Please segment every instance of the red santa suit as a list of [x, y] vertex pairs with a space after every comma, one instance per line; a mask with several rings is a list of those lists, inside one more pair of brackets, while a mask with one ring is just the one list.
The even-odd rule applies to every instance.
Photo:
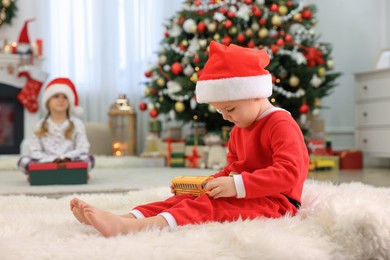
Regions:
[[229, 143], [229, 151], [227, 156], [228, 164], [223, 170], [213, 175], [214, 177], [225, 176], [235, 173], [234, 178], [237, 191], [237, 197], [213, 199], [204, 194], [196, 198], [189, 195], [176, 195], [164, 201], [136, 207], [133, 213], [138, 217], [149, 217], [161, 214], [165, 217], [172, 227], [179, 225], [194, 224], [215, 221], [221, 222], [242, 219], [252, 219], [260, 217], [275, 218], [280, 217], [288, 213], [294, 215], [297, 211], [296, 205], [290, 201], [299, 203], [303, 187], [308, 171], [309, 159], [307, 149], [302, 136], [301, 130], [288, 112], [278, 109], [272, 109], [266, 111], [260, 118], [247, 128], [234, 127], [231, 132]]
[[[200, 223], [215, 221], [221, 222], [242, 219], [252, 219], [260, 217], [275, 218], [288, 214], [294, 215], [299, 207], [302, 190], [308, 171], [309, 160], [307, 151], [300, 128], [288, 112], [280, 109], [273, 108], [264, 113], [253, 123], [248, 127], [244, 128], [234, 127], [231, 132], [228, 146], [229, 150], [227, 157], [228, 165], [220, 172], [216, 173], [213, 177], [228, 176], [233, 175], [237, 196], [233, 197], [213, 199], [206, 194], [195, 198], [190, 195], [177, 195], [163, 201], [137, 207], [132, 212], [137, 218], [154, 216], [160, 214], [165, 218], [171, 228], [180, 225]], [[232, 44], [228, 46], [212, 41], [209, 47], [209, 58], [200, 75], [196, 85], [196, 99], [198, 103], [208, 103], [228, 101], [267, 98], [271, 96], [273, 86], [271, 74], [265, 68], [269, 63], [270, 59], [266, 50], [260, 50], [242, 47]]]

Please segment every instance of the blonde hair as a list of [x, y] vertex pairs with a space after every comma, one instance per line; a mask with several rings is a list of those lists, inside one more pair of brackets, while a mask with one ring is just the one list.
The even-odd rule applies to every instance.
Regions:
[[[41, 125], [41, 127], [34, 133], [39, 137], [43, 137], [48, 131], [48, 124], [47, 119], [48, 119], [50, 115], [50, 110], [45, 117]], [[70, 123], [66, 130], [64, 134], [66, 139], [71, 140], [72, 140], [72, 135], [73, 131], [75, 128], [74, 122], [70, 120], [69, 113], [69, 108], [67, 111], [67, 117]]]

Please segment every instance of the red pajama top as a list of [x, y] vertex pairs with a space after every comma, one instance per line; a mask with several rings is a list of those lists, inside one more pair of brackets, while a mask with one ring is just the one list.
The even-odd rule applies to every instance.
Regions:
[[258, 198], [282, 194], [301, 203], [301, 196], [304, 182], [307, 176], [308, 171], [309, 159], [308, 153], [301, 130], [295, 121], [287, 111], [283, 110], [276, 110], [260, 118], [250, 126], [246, 128], [233, 127], [228, 144], [229, 151], [227, 157], [228, 164], [223, 170], [213, 175], [215, 177], [224, 176], [228, 176], [231, 172], [241, 174], [243, 185], [245, 192], [245, 198]]

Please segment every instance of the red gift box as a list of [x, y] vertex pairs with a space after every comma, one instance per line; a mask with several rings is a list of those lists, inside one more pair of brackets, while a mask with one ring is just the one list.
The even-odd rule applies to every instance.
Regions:
[[363, 156], [362, 151], [358, 150], [344, 150], [340, 151], [335, 151], [335, 155], [339, 156], [340, 159], [339, 162], [340, 169], [352, 170], [357, 169], [362, 169], [363, 167]]
[[77, 161], [77, 162], [43, 163], [32, 163], [28, 166], [28, 170], [29, 178], [30, 185], [48, 185], [71, 184], [86, 184], [88, 179], [88, 162], [81, 162]]

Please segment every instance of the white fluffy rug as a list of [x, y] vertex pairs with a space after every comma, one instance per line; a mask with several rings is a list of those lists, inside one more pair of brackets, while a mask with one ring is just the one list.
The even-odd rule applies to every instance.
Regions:
[[[234, 259], [382, 259], [390, 259], [390, 189], [374, 187], [358, 183], [335, 185], [324, 183], [307, 181], [304, 191], [303, 205], [297, 216], [278, 219], [263, 219], [230, 223], [213, 223], [181, 227], [174, 231], [149, 230], [133, 235], [126, 235], [105, 239], [89, 226], [80, 224], [73, 218], [68, 205], [71, 196], [56, 199], [22, 196], [0, 196], [0, 259], [8, 259]], [[131, 209], [135, 205], [163, 199], [170, 195], [168, 187], [131, 192], [124, 194], [102, 194], [84, 195], [78, 196], [95, 206], [117, 213], [123, 213]]]

